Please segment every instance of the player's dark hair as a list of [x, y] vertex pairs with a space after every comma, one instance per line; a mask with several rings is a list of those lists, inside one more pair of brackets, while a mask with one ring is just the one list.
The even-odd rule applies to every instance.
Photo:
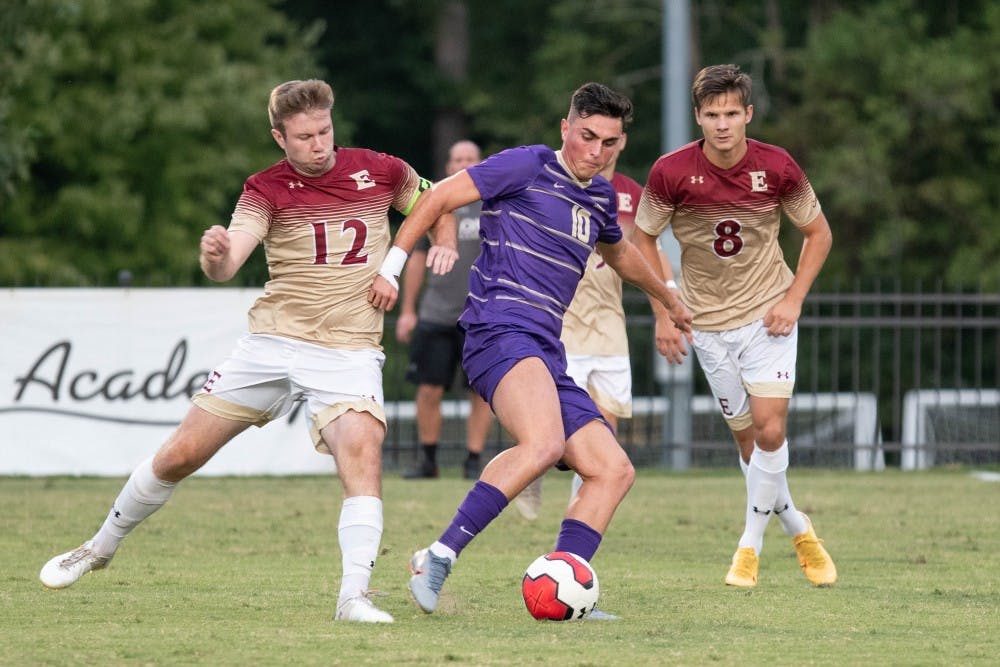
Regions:
[[632, 121], [633, 113], [633, 104], [629, 98], [603, 84], [590, 82], [582, 85], [574, 92], [571, 101], [571, 112], [575, 112], [579, 117], [584, 118], [594, 115], [601, 115], [622, 120], [623, 128]]
[[741, 71], [740, 66], [733, 64], [712, 65], [701, 69], [696, 76], [692, 85], [692, 99], [695, 109], [700, 109], [704, 105], [719, 96], [731, 92], [736, 92], [743, 107], [749, 106], [752, 88], [752, 81], [749, 75]]
[[271, 91], [268, 107], [269, 120], [273, 129], [277, 130], [284, 136], [284, 120], [298, 113], [315, 110], [331, 110], [334, 103], [334, 93], [331, 87], [325, 82], [317, 79], [288, 81], [278, 85]]

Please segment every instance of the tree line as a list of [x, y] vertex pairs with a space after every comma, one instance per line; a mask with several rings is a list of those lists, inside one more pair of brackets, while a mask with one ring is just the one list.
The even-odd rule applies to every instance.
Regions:
[[[322, 77], [338, 91], [334, 114], [338, 144], [363, 146], [399, 155], [428, 177], [440, 177], [444, 147], [456, 137], [474, 138], [488, 153], [524, 143], [559, 143], [558, 126], [572, 89], [588, 80], [603, 81], [631, 95], [638, 109], [619, 168], [641, 181], [660, 152], [661, 0], [505, 0], [384, 0], [365, 3], [258, 0], [171, 0], [37, 0], [5, 3], [0, 19], [0, 267], [0, 284], [8, 286], [108, 286], [128, 270], [137, 286], [204, 285], [196, 256], [201, 229], [226, 222], [246, 176], [281, 158], [267, 130], [267, 91], [286, 79]], [[1000, 199], [1000, 7], [989, 0], [691, 0], [692, 66], [735, 61], [755, 78], [755, 114], [749, 135], [787, 148], [807, 172], [834, 230], [834, 247], [817, 289], [888, 279], [914, 284], [1000, 291], [1000, 224], [994, 220]], [[260, 285], [267, 279], [263, 259], [251, 262], [233, 284]], [[790, 233], [786, 255], [794, 267], [798, 236]]]

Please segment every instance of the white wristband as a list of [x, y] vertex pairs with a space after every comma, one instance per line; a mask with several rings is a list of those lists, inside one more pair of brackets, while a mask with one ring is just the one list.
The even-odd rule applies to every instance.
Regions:
[[388, 252], [386, 257], [378, 273], [392, 285], [395, 289], [399, 290], [398, 278], [401, 273], [408, 256], [406, 252], [397, 246], [393, 245]]
[[678, 286], [676, 282], [672, 279], [666, 281], [666, 287], [672, 289], [678, 289]]

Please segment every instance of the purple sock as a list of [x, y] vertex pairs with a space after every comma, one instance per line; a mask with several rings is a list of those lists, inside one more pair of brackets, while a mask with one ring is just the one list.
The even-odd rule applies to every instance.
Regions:
[[562, 521], [560, 532], [556, 544], [555, 550], [573, 553], [583, 558], [589, 562], [596, 552], [602, 539], [601, 534], [584, 523], [576, 520], [567, 518]]
[[508, 501], [504, 494], [496, 487], [481, 481], [477, 481], [460, 506], [450, 525], [438, 540], [443, 544], [454, 550], [457, 556], [478, 533], [482, 531], [490, 522], [498, 516], [507, 505]]

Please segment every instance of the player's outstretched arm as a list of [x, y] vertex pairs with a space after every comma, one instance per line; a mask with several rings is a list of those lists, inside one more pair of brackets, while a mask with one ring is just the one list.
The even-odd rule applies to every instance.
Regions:
[[[602, 257], [623, 279], [637, 286], [666, 308], [670, 319], [677, 330], [687, 335], [689, 344], [691, 341], [691, 314], [687, 307], [679, 297], [676, 289], [669, 289], [657, 274], [656, 271], [632, 243], [624, 241], [612, 244], [597, 244]], [[682, 346], [675, 344], [660, 352], [672, 363], [680, 363], [688, 351]], [[654, 253], [654, 261], [659, 262], [658, 256]]]
[[448, 273], [453, 267], [458, 257], [457, 218], [452, 212], [447, 212], [439, 217], [428, 231], [432, 244], [425, 259], [426, 268], [430, 269], [435, 275], [442, 275]]
[[427, 252], [417, 249], [410, 257], [406, 264], [402, 280], [401, 311], [396, 324], [396, 337], [399, 342], [409, 343], [418, 320], [417, 311], [418, 297], [424, 281], [424, 276]]
[[248, 233], [240, 231], [228, 231], [220, 225], [215, 225], [204, 231], [200, 243], [200, 266], [207, 277], [216, 282], [225, 282], [232, 278], [245, 262], [258, 243], [257, 239]]
[[[466, 171], [463, 170], [435, 184], [421, 195], [398, 231], [384, 262], [370, 289], [368, 299], [373, 307], [389, 310], [395, 305], [398, 294], [398, 278], [409, 254], [420, 237], [428, 232], [443, 215], [465, 205], [479, 200], [481, 196], [472, 179]], [[450, 250], [442, 246], [434, 245], [428, 255], [428, 262], [432, 269], [450, 268], [458, 254], [454, 249]]]
[[[649, 270], [664, 287], [683, 306], [683, 311], [669, 311], [656, 296], [647, 291], [654, 316], [654, 340], [658, 352], [670, 363], [682, 363], [683, 357], [688, 354], [685, 339], [689, 345], [693, 339], [690, 331], [691, 313], [680, 298], [680, 293], [673, 279], [672, 268], [660, 249], [657, 238], [636, 227], [631, 238], [631, 243], [644, 260]], [[677, 323], [678, 312], [682, 321], [686, 326]]]

